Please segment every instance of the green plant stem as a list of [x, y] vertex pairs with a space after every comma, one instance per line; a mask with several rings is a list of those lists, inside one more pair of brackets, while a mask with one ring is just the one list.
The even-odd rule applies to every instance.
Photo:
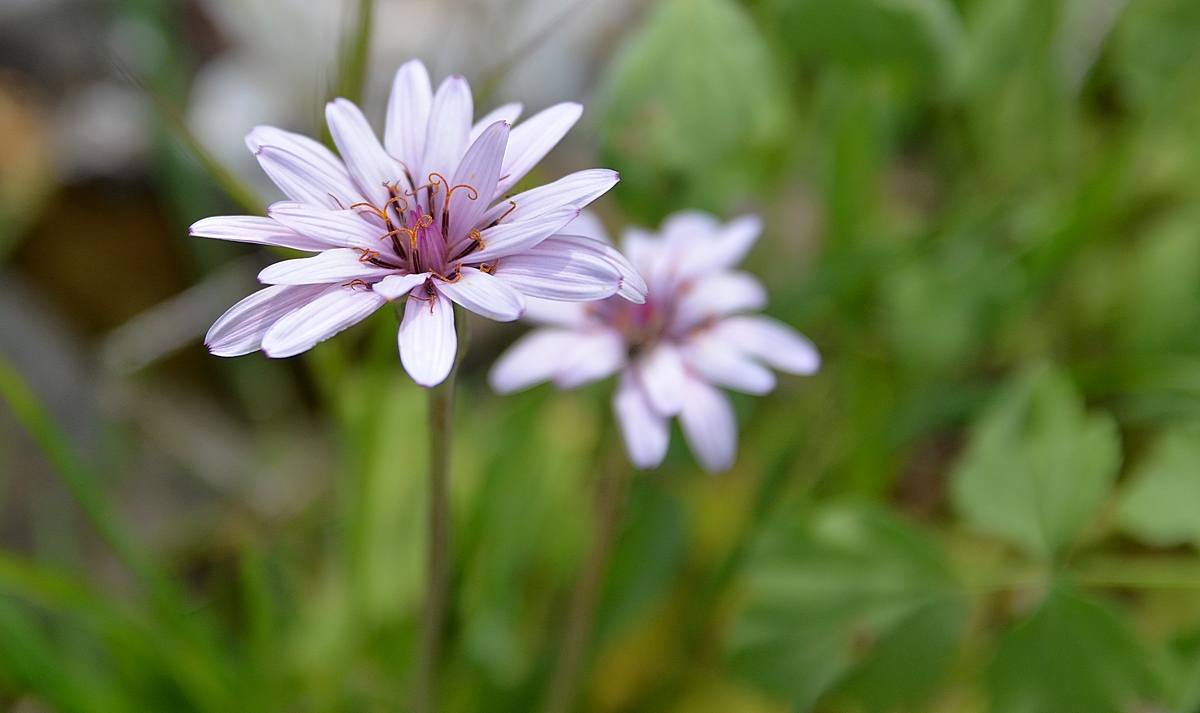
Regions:
[[577, 694], [579, 674], [588, 650], [601, 588], [618, 530], [631, 469], [617, 445], [614, 450], [618, 452], [603, 465], [596, 486], [594, 530], [591, 541], [568, 606], [562, 644], [548, 685], [544, 713], [566, 713], [573, 708]]
[[335, 90], [335, 96], [348, 99], [356, 103], [360, 103], [366, 81], [367, 67], [369, 55], [374, 4], [374, 0], [359, 0], [353, 32], [348, 34], [342, 52], [342, 61], [338, 86]]
[[229, 200], [252, 215], [265, 215], [265, 206], [254, 190], [207, 150], [191, 130], [183, 114], [173, 103], [146, 80], [140, 77], [132, 70], [118, 67], [129, 82], [140, 89], [151, 101], [173, 135]]
[[103, 492], [97, 475], [78, 457], [65, 434], [59, 428], [31, 388], [6, 356], [0, 352], [0, 395], [36, 443], [95, 529], [139, 580], [153, 591], [159, 583], [146, 554], [121, 526]]
[[420, 644], [414, 709], [418, 713], [434, 713], [437, 709], [439, 672], [449, 611], [452, 566], [451, 515], [449, 477], [454, 415], [454, 396], [457, 371], [467, 347], [468, 336], [465, 312], [456, 305], [454, 309], [458, 344], [455, 363], [446, 379], [440, 384], [428, 390], [428, 414], [430, 442], [429, 459], [429, 522], [427, 576], [427, 591]]

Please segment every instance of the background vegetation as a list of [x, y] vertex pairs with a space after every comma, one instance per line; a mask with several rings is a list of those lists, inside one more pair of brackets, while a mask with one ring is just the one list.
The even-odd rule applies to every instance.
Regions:
[[[769, 398], [737, 398], [742, 437], [737, 467], [718, 478], [701, 474], [677, 434], [664, 468], [634, 478], [600, 606], [580, 709], [599, 713], [743, 711], [1086, 713], [1200, 710], [1200, 139], [1200, 3], [1183, 0], [658, 0], [639, 5], [599, 63], [575, 146], [545, 169], [611, 165], [624, 180], [598, 207], [610, 225], [653, 224], [678, 207], [764, 214], [767, 232], [748, 260], [772, 292], [771, 314], [808, 333], [826, 357], [819, 376], [785, 379]], [[131, 0], [110, 10], [168, 36], [154, 63], [131, 71], [163, 105], [148, 128], [157, 141], [139, 169], [113, 179], [45, 178], [48, 77], [10, 50], [0, 125], [0, 241], [6, 252], [0, 372], [0, 706], [17, 711], [384, 711], [407, 707], [424, 576], [424, 396], [399, 369], [390, 312], [295, 360], [209, 358], [196, 338], [268, 255], [184, 238], [189, 221], [258, 200], [234, 175], [196, 159], [173, 116], [207, 50], [192, 5]], [[444, 710], [525, 712], [538, 707], [559, 639], [564, 606], [588, 539], [596, 466], [612, 448], [606, 384], [567, 394], [544, 387], [503, 399], [486, 390], [486, 367], [521, 328], [477, 325], [461, 386], [454, 479], [456, 591]], [[351, 22], [344, 74], [331, 72], [330, 91], [356, 92], [365, 62]], [[453, 67], [482, 87], [481, 110], [513, 97], [489, 94], [503, 76], [476, 66]]]

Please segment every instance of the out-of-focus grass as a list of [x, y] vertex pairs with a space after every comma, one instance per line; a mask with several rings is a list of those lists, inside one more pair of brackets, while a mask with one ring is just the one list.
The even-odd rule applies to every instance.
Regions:
[[[768, 229], [747, 263], [770, 287], [771, 313], [812, 336], [826, 358], [815, 378], [785, 378], [769, 398], [736, 398], [743, 439], [737, 467], [716, 479], [700, 474], [677, 435], [663, 469], [636, 478], [603, 592], [581, 707], [590, 711], [967, 711], [1085, 713], [1141, 709], [1194, 711], [1200, 703], [1200, 470], [1200, 130], [1200, 6], [1190, 0], [910, 0], [659, 0], [600, 72], [598, 154], [624, 178], [602, 209], [612, 222], [651, 225], [676, 208], [763, 212]], [[0, 559], [0, 696], [40, 701], [56, 710], [393, 710], [407, 706], [423, 584], [425, 432], [423, 394], [398, 369], [394, 315], [384, 313], [302, 358], [303, 369], [250, 357], [211, 366], [213, 390], [266, 453], [270, 435], [304, 410], [336, 443], [339, 464], [318, 497], [295, 510], [268, 515], [233, 497], [222, 500], [189, 550], [152, 547], [155, 576], [174, 583], [165, 599], [109, 591], [82, 573], [11, 551]], [[444, 691], [446, 711], [528, 711], [541, 701], [572, 581], [588, 539], [591, 493], [610, 385], [560, 395], [547, 387], [498, 399], [483, 384], [488, 361], [516, 331], [479, 327], [461, 385], [453, 483], [456, 598]], [[62, 474], [88, 498], [100, 496], [95, 475], [67, 451], [9, 369], [5, 400], [23, 415]], [[199, 173], [165, 160], [159, 179], [185, 224], [210, 196]], [[277, 389], [286, 384], [285, 413], [254, 409]], [[178, 93], [183, 61], [155, 84]]]

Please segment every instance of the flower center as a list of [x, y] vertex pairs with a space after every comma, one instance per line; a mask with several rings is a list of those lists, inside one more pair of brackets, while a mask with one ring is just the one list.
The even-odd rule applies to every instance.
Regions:
[[668, 334], [674, 306], [649, 294], [644, 304], [636, 304], [616, 295], [597, 302], [590, 303], [587, 307], [597, 318], [622, 332], [625, 336], [631, 358], [651, 348]]
[[464, 196], [468, 202], [480, 200], [480, 192], [468, 183], [451, 185], [441, 173], [429, 173], [427, 183], [405, 190], [400, 189], [398, 183], [388, 184], [390, 198], [381, 206], [368, 202], [356, 203], [350, 207], [369, 219], [377, 218], [385, 230], [379, 239], [380, 249], [363, 249], [360, 260], [387, 269], [401, 270], [410, 274], [429, 273], [444, 281], [457, 281], [464, 258], [484, 245], [480, 230], [473, 225], [455, 245], [450, 245], [453, 205], [463, 206], [462, 198], [455, 203], [455, 196]]

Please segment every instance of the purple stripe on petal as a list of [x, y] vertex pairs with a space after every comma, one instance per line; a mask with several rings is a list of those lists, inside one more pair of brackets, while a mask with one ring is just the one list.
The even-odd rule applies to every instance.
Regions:
[[509, 134], [509, 125], [502, 121], [491, 124], [470, 146], [450, 181], [453, 192], [449, 200], [448, 209], [450, 213], [449, 230], [446, 240], [452, 246], [468, 236], [468, 231], [482, 226], [481, 220], [489, 205], [492, 191], [497, 181]]
[[265, 245], [272, 245], [307, 251], [321, 251], [331, 247], [326, 242], [297, 233], [271, 218], [255, 216], [219, 216], [202, 219], [193, 224], [188, 231], [193, 236]]
[[291, 200], [315, 207], [335, 209], [351, 205], [362, 200], [362, 194], [347, 175], [336, 175], [285, 149], [269, 145], [260, 147], [256, 153], [260, 165], [270, 178]]
[[[429, 182], [431, 174], [436, 172], [449, 181], [467, 149], [473, 114], [473, 101], [471, 91], [466, 79], [460, 76], [450, 76], [443, 81], [432, 101], [423, 155], [418, 174], [412, 178], [419, 183]], [[435, 212], [440, 212], [440, 203], [446, 193], [443, 188], [435, 198]]]
[[503, 194], [517, 184], [563, 137], [578, 120], [582, 113], [582, 105], [575, 103], [563, 103], [548, 108], [530, 118], [513, 129], [501, 174], [497, 195]]
[[278, 320], [316, 298], [327, 288], [323, 285], [315, 286], [272, 286], [258, 291], [241, 300], [224, 313], [212, 326], [205, 337], [205, 343], [214, 355], [226, 357], [239, 356], [259, 350], [265, 332]]
[[497, 278], [529, 296], [559, 301], [595, 301], [616, 294], [622, 283], [622, 275], [616, 265], [601, 253], [580, 247], [560, 236], [552, 236], [526, 251], [500, 260], [494, 272]]
[[355, 104], [345, 99], [337, 99], [326, 104], [326, 118], [331, 135], [351, 174], [363, 194], [378, 207], [383, 207], [393, 194], [387, 186], [395, 184], [402, 190], [411, 189], [400, 163], [385, 152], [366, 119]]
[[285, 226], [304, 235], [324, 243], [329, 247], [346, 247], [362, 249], [378, 249], [386, 228], [377, 227], [356, 211], [326, 210], [288, 202], [281, 202], [272, 205], [268, 210], [269, 216]]
[[256, 154], [263, 146], [270, 146], [287, 151], [327, 174], [338, 179], [338, 186], [351, 195], [356, 195], [357, 191], [345, 165], [330, 149], [309, 137], [269, 126], [264, 125], [253, 128], [246, 137], [247, 146]]
[[364, 319], [385, 302], [382, 297], [367, 289], [334, 285], [326, 287], [322, 293], [302, 307], [287, 314], [268, 329], [262, 340], [262, 349], [269, 357], [277, 358], [289, 357], [307, 350]]
[[485, 214], [480, 222], [490, 224], [503, 217], [505, 223], [536, 217], [565, 206], [570, 206], [581, 209], [609, 190], [619, 182], [619, 173], [608, 169], [589, 169], [570, 174], [550, 184], [537, 187], [500, 201]]
[[523, 313], [525, 308], [524, 299], [520, 293], [494, 276], [471, 267], [461, 267], [457, 280], [450, 282], [436, 281], [436, 286], [439, 291], [469, 310], [493, 320], [503, 322], [517, 320]]
[[385, 146], [388, 152], [413, 174], [418, 170], [424, 148], [432, 99], [432, 90], [429, 75], [423, 63], [414, 59], [402, 65], [395, 76], [388, 104], [385, 133]]
[[574, 208], [564, 208], [535, 218], [514, 223], [503, 223], [482, 232], [484, 249], [469, 254], [464, 258], [472, 264], [480, 264], [519, 253], [533, 247], [552, 235], [576, 217], [579, 211]]
[[398, 342], [401, 361], [405, 369], [418, 385], [430, 388], [444, 381], [453, 367], [457, 349], [457, 340], [454, 322], [453, 306], [450, 300], [444, 296], [427, 296], [423, 287], [418, 287], [409, 296], [398, 335]]
[[263, 269], [258, 276], [261, 283], [268, 284], [288, 284], [292, 285], [349, 282], [355, 280], [375, 281], [381, 279], [395, 271], [378, 267], [361, 260], [362, 253], [355, 250], [342, 248], [325, 250], [317, 256], [282, 261], [273, 264]]

